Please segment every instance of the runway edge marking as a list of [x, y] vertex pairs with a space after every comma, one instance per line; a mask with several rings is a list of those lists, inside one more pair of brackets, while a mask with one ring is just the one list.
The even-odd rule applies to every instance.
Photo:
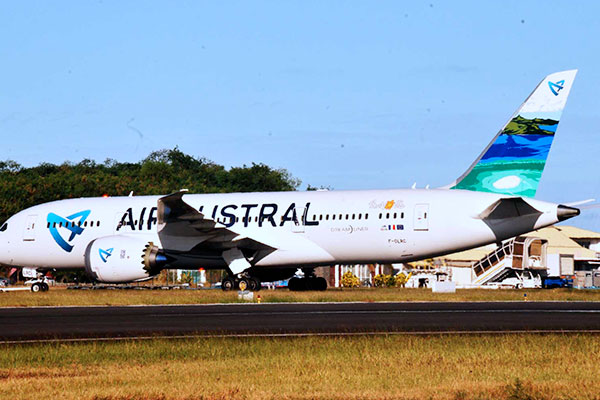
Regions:
[[275, 338], [298, 337], [333, 337], [356, 336], [406, 336], [457, 335], [491, 335], [514, 334], [589, 334], [593, 335], [600, 334], [600, 330], [485, 330], [481, 331], [425, 331], [403, 332], [399, 331], [385, 332], [357, 332], [335, 333], [320, 332], [314, 333], [278, 333], [256, 334], [229, 334], [207, 335], [186, 335], [164, 336], [147, 336], [84, 338], [46, 339], [20, 340], [14, 340], [0, 341], [0, 345], [27, 344], [74, 343], [87, 342], [120, 341], [169, 340], [213, 338]]

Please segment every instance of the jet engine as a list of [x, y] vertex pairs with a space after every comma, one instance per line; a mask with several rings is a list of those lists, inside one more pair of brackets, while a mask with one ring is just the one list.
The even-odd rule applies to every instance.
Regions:
[[141, 237], [136, 237], [120, 235], [115, 235], [98, 238], [89, 243], [86, 250], [85, 257], [86, 272], [94, 280], [107, 283], [121, 283], [137, 281], [147, 279], [159, 273], [168, 262], [168, 259], [157, 246]]

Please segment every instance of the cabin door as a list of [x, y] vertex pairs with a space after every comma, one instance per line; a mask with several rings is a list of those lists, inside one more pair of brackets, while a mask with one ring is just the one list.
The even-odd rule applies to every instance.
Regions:
[[304, 233], [305, 231], [305, 222], [304, 220], [307, 216], [307, 208], [303, 208], [302, 213], [298, 213], [296, 209], [293, 216], [293, 220], [291, 222], [291, 228], [292, 232], [297, 233]]
[[414, 231], [428, 231], [429, 227], [429, 204], [415, 204], [414, 221]]
[[35, 226], [37, 219], [38, 215], [28, 215], [26, 221], [25, 230], [24, 228], [23, 235], [23, 241], [34, 241], [35, 239]]

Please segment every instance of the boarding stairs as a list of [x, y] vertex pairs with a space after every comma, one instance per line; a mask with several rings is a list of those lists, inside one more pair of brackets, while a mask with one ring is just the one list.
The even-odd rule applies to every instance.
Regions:
[[545, 257], [529, 254], [529, 250], [532, 242], [539, 239], [528, 237], [515, 237], [504, 242], [498, 248], [474, 264], [472, 268], [472, 284], [480, 286], [492, 282], [499, 282], [506, 278], [515, 271], [522, 271], [526, 269], [535, 269], [542, 270], [546, 269], [545, 262]]

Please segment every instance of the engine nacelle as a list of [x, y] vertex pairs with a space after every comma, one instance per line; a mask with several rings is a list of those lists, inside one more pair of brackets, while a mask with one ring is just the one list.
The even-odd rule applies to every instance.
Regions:
[[168, 261], [165, 255], [152, 243], [141, 238], [119, 235], [97, 238], [88, 244], [85, 255], [86, 273], [96, 281], [110, 283], [120, 283], [137, 281], [146, 279], [158, 274]]

